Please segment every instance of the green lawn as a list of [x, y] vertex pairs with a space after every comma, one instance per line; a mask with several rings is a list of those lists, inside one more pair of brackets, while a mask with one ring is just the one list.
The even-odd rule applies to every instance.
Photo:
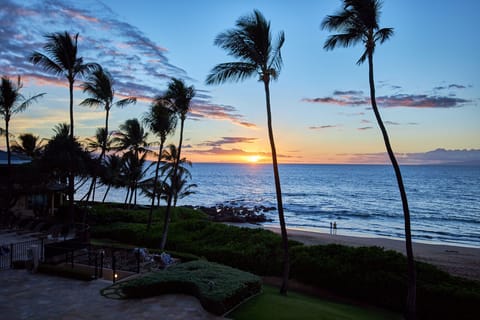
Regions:
[[263, 293], [251, 299], [226, 316], [229, 318], [237, 320], [247, 320], [254, 319], [258, 320], [267, 319], [273, 319], [280, 320], [284, 319], [315, 320], [331, 320], [353, 319], [357, 320], [394, 319], [403, 319], [400, 315], [395, 313], [383, 310], [370, 308], [365, 308], [325, 301], [314, 297], [293, 292], [289, 292], [287, 297], [281, 296], [275, 287], [263, 285]]

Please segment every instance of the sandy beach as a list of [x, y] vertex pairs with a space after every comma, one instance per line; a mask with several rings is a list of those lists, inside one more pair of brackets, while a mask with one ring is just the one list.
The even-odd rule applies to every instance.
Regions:
[[[436, 244], [414, 243], [413, 247], [415, 259], [418, 261], [427, 262], [437, 266], [441, 269], [455, 275], [475, 280], [480, 281], [480, 248], [475, 248]], [[377, 246], [382, 247], [387, 250], [394, 250], [405, 254], [405, 241], [385, 238], [347, 236], [343, 235], [336, 235], [293, 229], [289, 229], [288, 232], [290, 239], [298, 241], [307, 245], [328, 244], [338, 244], [357, 247], [362, 246]], [[279, 234], [281, 229], [273, 227], [264, 227], [269, 230]]]

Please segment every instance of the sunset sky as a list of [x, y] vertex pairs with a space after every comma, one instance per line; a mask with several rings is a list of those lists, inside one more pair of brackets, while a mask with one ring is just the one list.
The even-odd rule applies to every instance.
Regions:
[[[185, 126], [184, 155], [194, 162], [223, 162], [270, 161], [263, 85], [253, 78], [243, 82], [212, 86], [205, 85], [205, 77], [216, 64], [233, 60], [224, 51], [213, 44], [215, 35], [232, 27], [239, 17], [259, 9], [271, 23], [274, 37], [283, 29], [286, 39], [282, 52], [284, 65], [278, 80], [271, 85], [274, 131], [280, 163], [386, 163], [384, 144], [369, 105], [367, 64], [359, 66], [355, 64], [362, 52], [362, 46], [325, 51], [322, 46], [329, 33], [321, 29], [320, 25], [325, 16], [337, 12], [341, 5], [339, 0], [203, 1], [124, 1], [120, 0], [86, 1], [24, 1], [0, 0], [0, 75], [23, 76], [25, 97], [45, 91], [45, 97], [11, 120], [11, 132], [15, 135], [28, 132], [47, 138], [51, 136], [53, 126], [60, 122], [68, 122], [68, 92], [66, 80], [57, 78], [32, 65], [27, 58], [34, 50], [41, 51], [46, 33], [67, 31], [79, 34], [79, 53], [85, 61], [99, 63], [114, 76], [117, 98], [136, 96], [140, 100], [136, 105], [111, 110], [110, 127], [114, 129], [128, 118], [142, 117], [153, 97], [163, 93], [171, 76], [181, 78], [197, 89], [197, 95]], [[478, 40], [480, 0], [446, 1], [385, 0], [380, 21], [381, 27], [394, 27], [395, 33], [391, 40], [376, 48], [374, 60], [378, 102], [395, 150], [404, 164], [431, 163], [480, 160], [480, 44]], [[79, 89], [74, 92], [76, 135], [81, 138], [92, 136], [96, 128], [104, 124], [104, 111], [77, 106], [85, 97]], [[177, 135], [167, 141], [177, 143]], [[0, 148], [4, 148], [5, 142], [2, 136]]]

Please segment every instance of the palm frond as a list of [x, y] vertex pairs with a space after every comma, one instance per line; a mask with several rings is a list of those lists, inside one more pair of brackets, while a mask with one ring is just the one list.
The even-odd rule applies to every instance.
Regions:
[[238, 62], [232, 62], [226, 63], [219, 64], [212, 69], [206, 80], [206, 84], [220, 84], [228, 81], [237, 82], [243, 80], [252, 76], [256, 74], [257, 70], [257, 65], [252, 63]]
[[130, 104], [135, 104], [137, 102], [137, 98], [133, 97], [130, 97], [123, 99], [116, 102], [115, 103], [116, 106], [120, 107], [124, 107]]
[[64, 69], [60, 66], [54, 61], [47, 56], [43, 54], [38, 52], [35, 52], [31, 55], [30, 60], [34, 65], [39, 65], [48, 72], [56, 75], [61, 76], [65, 75], [64, 73]]
[[375, 33], [374, 38], [375, 41], [380, 41], [380, 43], [382, 43], [389, 39], [394, 33], [394, 29], [392, 28], [382, 28]]
[[99, 107], [104, 102], [96, 98], [87, 98], [80, 102], [81, 107], [82, 106], [95, 107]]
[[275, 72], [276, 76], [275, 79], [277, 78], [280, 72], [283, 65], [283, 63], [281, 53], [281, 49], [285, 41], [285, 36], [283, 31], [281, 32], [280, 32], [273, 50], [272, 54], [272, 58], [270, 63], [268, 67], [269, 69], [273, 69], [277, 72]]
[[13, 110], [12, 109], [13, 113], [17, 113], [22, 112], [33, 103], [37, 101], [40, 97], [44, 96], [47, 93], [41, 93], [36, 95], [35, 95], [24, 101]]

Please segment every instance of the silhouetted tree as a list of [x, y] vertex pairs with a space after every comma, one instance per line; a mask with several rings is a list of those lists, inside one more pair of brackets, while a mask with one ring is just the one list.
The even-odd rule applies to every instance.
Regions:
[[290, 268], [288, 246], [288, 238], [284, 214], [281, 188], [273, 130], [270, 100], [270, 81], [278, 78], [282, 65], [281, 49], [285, 39], [283, 31], [279, 35], [277, 39], [273, 44], [270, 28], [270, 24], [260, 12], [255, 10], [252, 15], [243, 16], [237, 20], [236, 27], [219, 34], [216, 38], [214, 43], [225, 50], [240, 61], [219, 64], [212, 69], [206, 80], [206, 84], [219, 84], [228, 81], [238, 81], [255, 76], [259, 76], [259, 80], [263, 82], [265, 91], [268, 129], [269, 139], [271, 148], [278, 212], [282, 238], [283, 256], [283, 281], [280, 290], [280, 294], [286, 294]]
[[365, 50], [357, 62], [357, 64], [361, 64], [368, 60], [369, 74], [370, 96], [372, 108], [381, 131], [390, 160], [394, 169], [403, 206], [406, 246], [407, 259], [408, 263], [408, 283], [407, 306], [406, 315], [408, 319], [414, 319], [416, 306], [416, 275], [412, 244], [409, 207], [407, 198], [400, 169], [393, 150], [391, 146], [386, 128], [383, 122], [376, 103], [374, 75], [373, 60], [373, 56], [375, 48], [377, 42], [382, 43], [389, 39], [393, 34], [393, 28], [380, 28], [378, 23], [380, 14], [381, 2], [377, 0], [343, 0], [343, 7], [337, 14], [327, 16], [322, 23], [322, 27], [330, 31], [336, 31], [340, 33], [328, 36], [324, 45], [324, 49], [331, 50], [338, 46], [348, 47], [356, 44], [360, 42], [365, 46]]
[[[175, 78], [170, 81], [166, 92], [163, 97], [163, 101], [179, 115], [180, 119], [180, 134], [178, 148], [177, 160], [175, 164], [173, 172], [174, 180], [176, 179], [179, 161], [181, 155], [181, 151], [183, 139], [184, 122], [185, 122], [188, 111], [189, 113], [191, 101], [195, 95], [195, 90], [193, 86], [187, 87], [183, 81]], [[164, 249], [166, 244], [170, 219], [170, 215], [172, 202], [171, 196], [168, 201], [165, 213], [164, 226], [162, 236], [161, 244], [160, 246], [162, 250]]]
[[[165, 143], [167, 135], [173, 133], [175, 129], [177, 121], [177, 117], [175, 111], [165, 106], [165, 102], [162, 97], [157, 97], [150, 107], [150, 110], [144, 115], [144, 122], [150, 130], [160, 138], [158, 157], [156, 164], [154, 180], [152, 182], [153, 191], [151, 198], [151, 204], [148, 218], [147, 229], [150, 229], [152, 221], [153, 210], [157, 194], [157, 190], [159, 173], [159, 169], [162, 157], [164, 143]], [[159, 192], [161, 192], [160, 188]]]
[[36, 136], [30, 133], [26, 133], [19, 136], [20, 143], [16, 142], [11, 148], [12, 151], [17, 153], [24, 154], [34, 159], [39, 158], [42, 152], [44, 147], [42, 144], [43, 139], [40, 139], [39, 136]]
[[[50, 73], [67, 78], [69, 86], [69, 101], [70, 123], [70, 139], [74, 141], [74, 126], [73, 103], [73, 87], [77, 76], [83, 76], [99, 67], [97, 63], [84, 63], [83, 58], [78, 56], [78, 33], [72, 37], [66, 30], [64, 33], [60, 32], [48, 34], [45, 37], [47, 41], [43, 48], [46, 53], [34, 52], [30, 58], [33, 64], [38, 64]], [[74, 175], [69, 176], [69, 205], [70, 215], [73, 216], [74, 191]]]

